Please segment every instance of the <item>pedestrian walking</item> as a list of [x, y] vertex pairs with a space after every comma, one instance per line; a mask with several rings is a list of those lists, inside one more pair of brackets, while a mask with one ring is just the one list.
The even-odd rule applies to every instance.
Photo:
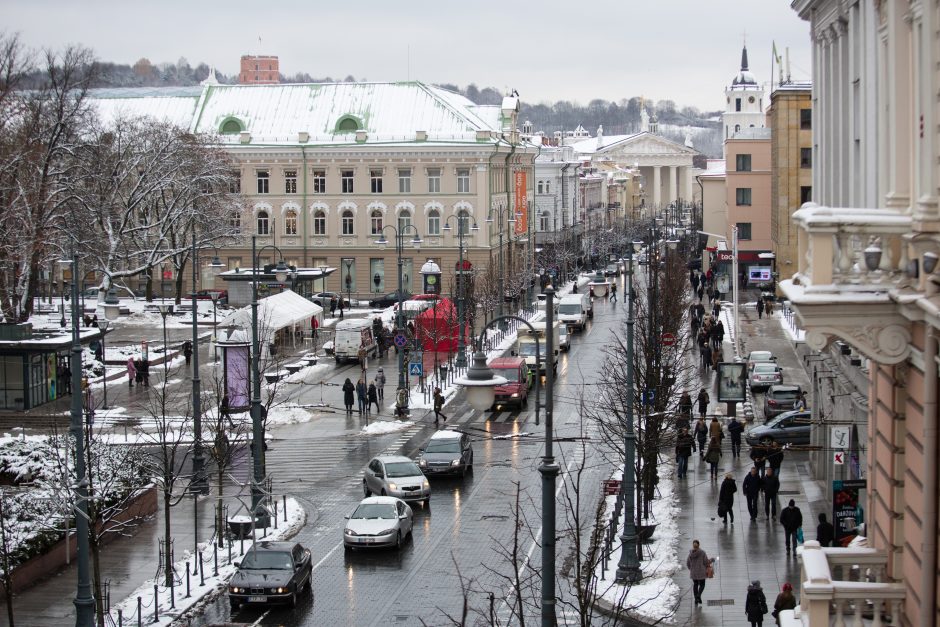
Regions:
[[349, 378], [347, 377], [341, 389], [344, 394], [344, 402], [347, 414], [351, 414], [353, 410], [355, 387]]
[[357, 382], [355, 388], [358, 405], [358, 410], [360, 414], [368, 411], [367, 399], [368, 397], [368, 390], [367, 386], [361, 377]]
[[763, 479], [765, 475], [766, 465], [766, 447], [757, 445], [759, 446], [752, 446], [749, 455], [753, 462], [755, 467], [758, 471], [759, 476]]
[[707, 412], [708, 405], [710, 401], [710, 397], [707, 391], [703, 387], [698, 394], [697, 399], [699, 415], [704, 419]]
[[339, 301], [338, 306], [340, 320], [344, 318], [344, 302], [342, 298], [340, 298]]
[[745, 495], [747, 506], [751, 521], [756, 521], [758, 513], [759, 503], [759, 498], [761, 491], [761, 479], [758, 474], [756, 468], [752, 467], [742, 483], [742, 491]]
[[783, 585], [781, 593], [776, 598], [772, 615], [775, 619], [778, 626], [780, 622], [779, 613], [785, 610], [794, 610], [796, 607], [796, 600], [793, 594], [793, 589], [791, 584], [788, 582]]
[[446, 424], [447, 417], [442, 412], [445, 399], [440, 388], [439, 387], [434, 389], [433, 401], [433, 405], [435, 416], [435, 426], [439, 426], [439, 419], [443, 419]]
[[723, 439], [723, 434], [720, 422], [718, 420], [717, 416], [713, 416], [711, 421], [708, 426], [709, 427], [709, 431], [708, 435], [710, 439], [713, 438]]
[[773, 298], [767, 298], [765, 305], [765, 312], [768, 316], [772, 316], [774, 308], [774, 302]]
[[317, 340], [318, 333], [319, 323], [317, 316], [311, 316], [311, 338], [314, 344], [316, 344]]
[[365, 377], [367, 370], [367, 364], [368, 354], [364, 346], [360, 346], [357, 352], [357, 355], [363, 377]]
[[717, 372], [718, 367], [721, 362], [723, 358], [723, 352], [720, 347], [714, 349], [711, 351], [712, 361], [712, 368]]
[[127, 361], [127, 370], [128, 382], [129, 388], [133, 388], [135, 380], [137, 376], [137, 369], [134, 362], [133, 358], [129, 357]]
[[330, 301], [330, 314], [331, 318], [335, 317], [335, 313], [337, 308], [337, 299], [333, 296]]
[[782, 509], [780, 516], [780, 523], [784, 527], [786, 550], [788, 556], [791, 552], [791, 545], [793, 555], [795, 555], [798, 544], [798, 531], [802, 525], [802, 514], [800, 509], [795, 506], [795, 501], [790, 499], [788, 506]]
[[818, 518], [819, 523], [817, 526], [817, 540], [822, 547], [831, 547], [834, 539], [834, 528], [832, 524], [828, 522], [825, 513], [819, 513]]
[[807, 408], [806, 393], [805, 391], [801, 391], [798, 399], [795, 405], [794, 409], [797, 410], [802, 411]]
[[699, 303], [695, 305], [697, 314], [697, 317], [701, 323], [704, 319], [705, 313], [705, 307], [700, 303]]
[[149, 387], [149, 365], [150, 367], [149, 359], [143, 359], [139, 369], [142, 374], [142, 379], [144, 387]]
[[732, 416], [728, 421], [727, 428], [730, 438], [732, 454], [733, 459], [737, 459], [740, 458], [741, 438], [744, 428], [741, 422], [737, 420], [736, 416]]
[[192, 357], [193, 351], [193, 345], [190, 340], [186, 340], [183, 344], [183, 352], [186, 364], [186, 365], [190, 365]]
[[722, 320], [718, 319], [715, 326], [717, 333], [718, 338], [718, 342], [719, 348], [723, 342], [723, 340], [725, 335], [725, 331]]
[[713, 364], [713, 355], [711, 346], [706, 342], [702, 348], [701, 353], [701, 359], [702, 365], [705, 369], [706, 373]]
[[784, 457], [783, 448], [778, 442], [772, 442], [766, 456], [769, 467], [773, 470], [778, 479], [780, 478], [780, 471]]
[[386, 383], [386, 379], [383, 368], [379, 366], [375, 379], [375, 383], [377, 390], [378, 396], [378, 400], [384, 403], [384, 388]]
[[617, 285], [615, 281], [611, 286], [609, 300], [609, 302], [616, 303], [617, 299]]
[[780, 486], [779, 480], [774, 473], [772, 469], [768, 469], [762, 481], [762, 489], [764, 493], [764, 502], [765, 516], [769, 519], [777, 516], [777, 498]]
[[759, 318], [760, 319], [761, 319], [764, 311], [764, 302], [762, 298], [758, 298], [756, 305]]
[[688, 467], [688, 460], [694, 449], [694, 441], [687, 428], [683, 428], [677, 438], [675, 450], [676, 454], [677, 468], [677, 472], [678, 478], [686, 478]]
[[696, 439], [698, 443], [698, 447], [700, 455], [700, 459], [704, 457], [708, 435], [708, 428], [704, 420], [704, 417], [700, 417], [695, 424], [694, 433]]
[[690, 270], [690, 282], [692, 287], [692, 291], [694, 292], [698, 289], [699, 280], [697, 275], [694, 270]]
[[720, 441], [718, 437], [712, 437], [709, 441], [707, 449], [704, 456], [704, 460], [710, 465], [710, 478], [717, 481], [718, 471], [718, 464], [722, 455]]
[[731, 473], [727, 473], [719, 489], [718, 508], [718, 514], [726, 525], [728, 520], [729, 515], [733, 525], [734, 519], [733, 509], [734, 499], [734, 495], [737, 491], [736, 483]]
[[765, 595], [763, 591], [759, 580], [755, 580], [748, 586], [745, 604], [745, 612], [751, 627], [761, 627], [764, 615], [766, 615], [768, 611]]
[[377, 413], [380, 413], [380, 407], [378, 399], [377, 389], [374, 381], [370, 381], [367, 392], [368, 406], [368, 410], [371, 411], [372, 404], [375, 404]]
[[691, 419], [692, 409], [693, 403], [688, 391], [683, 391], [683, 392], [678, 403], [678, 410], [681, 415], [685, 416], [689, 419]]
[[143, 385], [143, 360], [135, 360], [134, 363], [135, 381], [139, 387]]
[[705, 579], [713, 577], [713, 565], [714, 559], [709, 559], [706, 553], [700, 547], [700, 542], [697, 540], [693, 540], [692, 547], [688, 555], [686, 564], [693, 582], [693, 591], [694, 603], [701, 606], [702, 600], [702, 594], [705, 588]]
[[702, 301], [704, 296], [705, 291], [705, 287], [704, 285], [700, 285], [697, 290], [697, 294], [700, 305]]

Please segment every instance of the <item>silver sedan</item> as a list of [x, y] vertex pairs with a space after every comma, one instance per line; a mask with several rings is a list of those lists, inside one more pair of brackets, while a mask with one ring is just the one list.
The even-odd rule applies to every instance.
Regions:
[[348, 516], [344, 531], [344, 549], [394, 546], [399, 549], [403, 542], [412, 531], [413, 525], [413, 513], [411, 507], [400, 499], [393, 497], [367, 497], [361, 501], [352, 514]]
[[750, 372], [749, 379], [750, 386], [752, 390], [756, 390], [767, 389], [769, 386], [783, 384], [783, 380], [782, 369], [773, 362], [756, 362]]

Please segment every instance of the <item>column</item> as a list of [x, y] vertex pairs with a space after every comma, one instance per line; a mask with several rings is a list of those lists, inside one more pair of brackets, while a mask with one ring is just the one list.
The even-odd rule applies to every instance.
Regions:
[[666, 204], [674, 202], [677, 198], [678, 166], [670, 166], [669, 169], [668, 194]]
[[661, 205], [661, 193], [662, 189], [661, 166], [653, 166], [653, 181], [652, 185], [653, 189], [653, 199], [652, 197], [653, 207], [658, 209]]
[[684, 180], [685, 191], [682, 197], [688, 202], [692, 202], [693, 199], [697, 190], [696, 189], [693, 177], [693, 170], [692, 166], [684, 166], [682, 169], [682, 180]]

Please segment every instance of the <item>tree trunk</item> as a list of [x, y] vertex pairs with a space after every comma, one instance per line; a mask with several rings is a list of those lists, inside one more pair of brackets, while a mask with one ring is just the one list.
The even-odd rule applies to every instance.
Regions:
[[217, 492], [218, 496], [216, 509], [217, 523], [217, 544], [219, 548], [224, 548], [224, 537], [225, 525], [223, 503], [223, 491], [224, 469], [225, 465], [218, 461], [218, 473]]
[[165, 528], [164, 537], [165, 549], [164, 559], [165, 579], [164, 583], [166, 587], [170, 587], [174, 585], [173, 558], [171, 548], [171, 495], [169, 485], [169, 481], [173, 477], [165, 475], [164, 480], [163, 498], [164, 502], [164, 520]]
[[[186, 264], [185, 260], [180, 263], [176, 276], [175, 283], [175, 289], [176, 293], [175, 298], [175, 302], [178, 307], [181, 303]], [[195, 286], [192, 287], [195, 291]]]

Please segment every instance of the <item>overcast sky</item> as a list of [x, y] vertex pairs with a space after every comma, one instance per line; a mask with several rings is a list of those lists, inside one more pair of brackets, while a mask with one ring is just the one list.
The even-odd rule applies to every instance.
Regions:
[[669, 99], [705, 110], [724, 109], [723, 90], [739, 68], [742, 43], [746, 37], [751, 70], [762, 84], [770, 81], [773, 40], [781, 56], [789, 46], [792, 78], [809, 80], [811, 67], [808, 23], [799, 19], [784, 0], [596, 0], [592, 2], [489, 0], [361, 0], [351, 3], [316, 0], [225, 0], [161, 0], [157, 2], [123, 0], [0, 0], [1, 28], [20, 34], [29, 47], [59, 47], [71, 42], [87, 45], [103, 60], [131, 64], [143, 56], [156, 64], [186, 58], [192, 66], [204, 61], [226, 74], [237, 74], [240, 55], [261, 53], [279, 55], [282, 74], [306, 71], [312, 76], [382, 81], [417, 79], [425, 82], [515, 88], [524, 101], [532, 103], [567, 99], [585, 104], [593, 98], [612, 100], [641, 95], [649, 99]]

